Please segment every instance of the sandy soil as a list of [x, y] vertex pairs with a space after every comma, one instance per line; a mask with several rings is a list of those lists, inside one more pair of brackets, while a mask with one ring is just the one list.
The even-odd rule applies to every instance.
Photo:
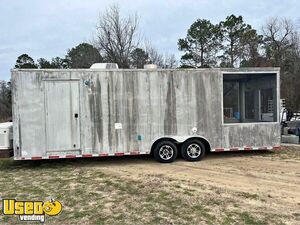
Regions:
[[242, 211], [253, 213], [260, 217], [264, 214], [278, 214], [282, 219], [281, 223], [290, 224], [300, 224], [300, 147], [289, 147], [289, 150], [285, 149], [282, 153], [263, 152], [237, 153], [212, 153], [208, 155], [200, 162], [187, 162], [180, 159], [173, 163], [169, 164], [160, 164], [151, 160], [141, 160], [131, 159], [112, 164], [108, 162], [101, 165], [101, 170], [105, 173], [120, 177], [123, 179], [136, 180], [142, 182], [147, 182], [145, 177], [159, 177], [159, 182], [167, 182], [180, 185], [182, 189], [187, 188], [197, 190], [201, 194], [219, 199], [223, 197], [228, 200], [239, 204]]

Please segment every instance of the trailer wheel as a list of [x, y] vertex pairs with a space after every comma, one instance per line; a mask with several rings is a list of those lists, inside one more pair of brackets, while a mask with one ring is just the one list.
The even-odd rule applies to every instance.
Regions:
[[182, 144], [181, 149], [181, 153], [183, 158], [188, 161], [198, 161], [202, 159], [204, 157], [205, 153], [205, 147], [203, 143], [200, 140], [196, 139], [189, 139]]
[[162, 163], [168, 163], [172, 162], [176, 159], [178, 152], [177, 147], [173, 142], [169, 141], [160, 141], [155, 147], [153, 151], [154, 157], [156, 160]]

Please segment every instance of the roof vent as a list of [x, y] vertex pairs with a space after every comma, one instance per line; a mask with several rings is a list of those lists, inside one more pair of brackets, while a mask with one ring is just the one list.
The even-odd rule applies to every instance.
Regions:
[[157, 69], [157, 65], [155, 64], [145, 64], [144, 67], [144, 69]]
[[114, 63], [95, 63], [91, 65], [90, 69], [119, 69], [118, 64]]

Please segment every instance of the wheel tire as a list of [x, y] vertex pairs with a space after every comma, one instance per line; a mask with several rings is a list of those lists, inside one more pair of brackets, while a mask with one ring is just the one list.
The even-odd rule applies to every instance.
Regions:
[[205, 153], [205, 147], [203, 143], [200, 140], [196, 139], [191, 139], [184, 142], [181, 147], [181, 154], [184, 159], [188, 161], [198, 161], [202, 159], [204, 157]]
[[178, 152], [177, 146], [172, 142], [170, 141], [162, 141], [157, 144], [156, 145], [153, 151], [154, 158], [158, 161], [162, 163], [170, 163], [174, 161], [176, 159]]

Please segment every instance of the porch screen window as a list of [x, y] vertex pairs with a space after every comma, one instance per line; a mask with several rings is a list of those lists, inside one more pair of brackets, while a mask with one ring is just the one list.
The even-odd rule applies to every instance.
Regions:
[[238, 123], [261, 122], [277, 122], [277, 103], [276, 101], [277, 97], [276, 74], [223, 74], [223, 113], [224, 123]]

